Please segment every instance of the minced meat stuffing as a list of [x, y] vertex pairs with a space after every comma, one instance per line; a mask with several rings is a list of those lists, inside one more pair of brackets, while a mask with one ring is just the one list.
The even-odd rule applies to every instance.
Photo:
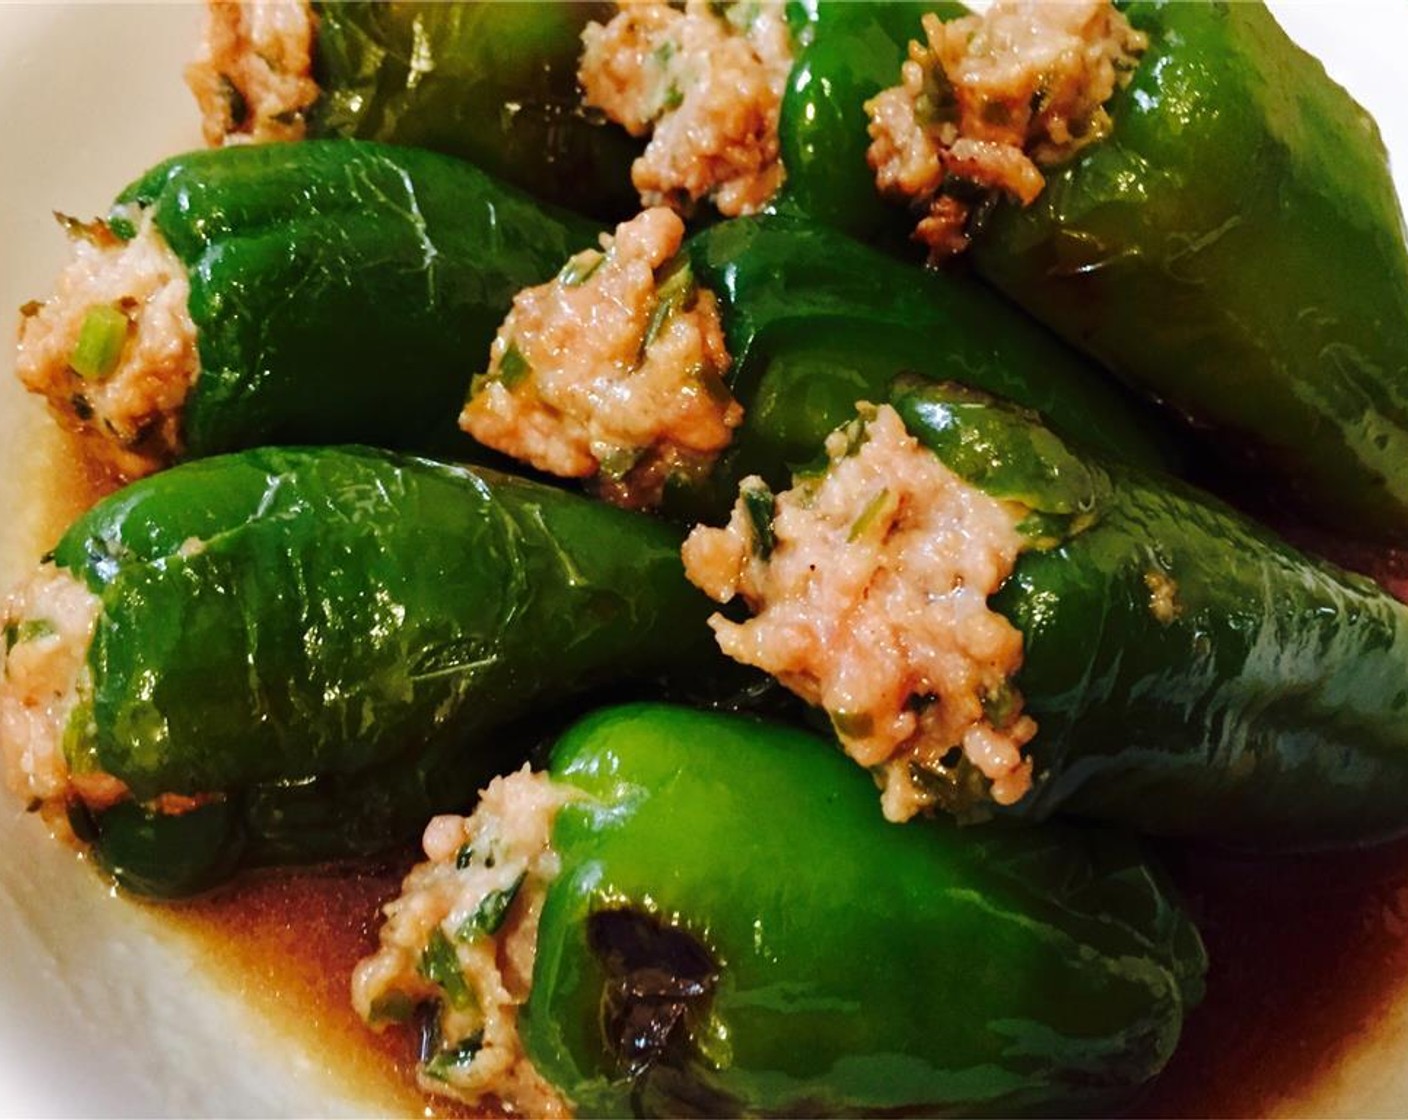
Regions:
[[1104, 106], [1119, 85], [1126, 81], [1148, 43], [1107, 0], [998, 0], [985, 13], [944, 22], [931, 12], [922, 18], [927, 44], [911, 43], [899, 86], [885, 90], [867, 103], [872, 141], [868, 156], [882, 193], [904, 199], [923, 213], [914, 236], [929, 248], [933, 261], [965, 250], [972, 196], [983, 191], [999, 191], [1029, 206], [1045, 185], [1040, 167], [1056, 165], [1108, 134], [1112, 123]]
[[76, 795], [95, 804], [110, 804], [125, 797], [125, 788], [107, 775], [71, 775], [63, 749], [66, 733], [89, 688], [87, 657], [100, 607], [99, 601], [79, 579], [47, 564], [10, 596], [3, 613], [3, 645], [0, 649], [0, 750], [3, 754], [8, 785], [33, 808], [42, 810], [47, 819], [58, 822], [66, 805]]
[[777, 121], [793, 57], [782, 3], [775, 0], [720, 5], [706, 0], [689, 0], [682, 11], [665, 3], [629, 3], [607, 24], [590, 23], [583, 32], [584, 51], [579, 73], [586, 104], [600, 109], [635, 136], [652, 136], [644, 153], [633, 165], [632, 178], [644, 206], [669, 205], [688, 213], [700, 199], [710, 198], [722, 214], [732, 216], [757, 212], [774, 196], [782, 181]]
[[491, 349], [489, 370], [475, 380], [459, 424], [480, 442], [557, 476], [590, 479], [603, 498], [631, 508], [655, 505], [670, 475], [706, 471], [728, 442], [743, 413], [721, 379], [730, 364], [715, 298], [694, 283], [687, 262], [677, 256], [685, 232], [681, 219], [669, 209], [655, 208], [618, 227], [614, 238], [603, 238], [602, 250], [587, 250], [572, 259], [552, 282], [520, 292]]
[[525, 767], [519, 772], [492, 780], [471, 817], [436, 816], [425, 829], [423, 845], [428, 861], [415, 867], [404, 880], [401, 895], [385, 906], [378, 952], [359, 963], [352, 981], [353, 1003], [361, 1017], [375, 1029], [408, 1021], [418, 1005], [437, 1004], [438, 1045], [419, 1067], [419, 1083], [424, 1090], [481, 1106], [496, 1101], [522, 1114], [539, 1117], [570, 1116], [570, 1105], [535, 1070], [524, 1052], [517, 1028], [518, 1009], [527, 999], [531, 985], [539, 919], [547, 885], [558, 872], [559, 862], [549, 843], [557, 811], [578, 794]]
[[188, 311], [189, 285], [185, 269], [147, 216], [130, 242], [119, 239], [101, 221], [85, 225], [67, 219], [73, 243], [73, 259], [60, 276], [53, 297], [22, 309], [16, 370], [28, 390], [44, 395], [61, 424], [80, 435], [91, 457], [125, 479], [142, 475], [169, 463], [181, 451], [181, 409], [199, 370], [196, 329]]
[[1016, 801], [1031, 787], [1031, 765], [1021, 750], [1037, 731], [1011, 681], [1022, 662], [1022, 635], [986, 602], [1011, 572], [1024, 541], [1015, 527], [1027, 511], [992, 498], [965, 482], [910, 436], [893, 408], [862, 406], [862, 418], [827, 439], [828, 468], [773, 497], [756, 477], [746, 481], [727, 528], [695, 528], [683, 547], [688, 578], [720, 603], [741, 595], [755, 616], [740, 625], [717, 614], [711, 621], [722, 649], [733, 658], [771, 673], [796, 694], [826, 710], [846, 751], [878, 776], [886, 817], [902, 821], [939, 800], [941, 790], [965, 762], [989, 781], [991, 798], [1002, 805]]
[[209, 0], [206, 31], [200, 54], [184, 74], [201, 110], [204, 139], [213, 147], [228, 143], [302, 140], [306, 130], [306, 111], [318, 97], [319, 89], [311, 74], [315, 21], [311, 5], [303, 0]]

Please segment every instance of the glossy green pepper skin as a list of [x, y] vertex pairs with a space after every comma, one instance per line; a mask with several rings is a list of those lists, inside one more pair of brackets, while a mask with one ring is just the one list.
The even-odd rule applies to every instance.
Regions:
[[519, 289], [548, 279], [570, 254], [594, 242], [599, 230], [588, 222], [550, 211], [456, 159], [420, 151], [352, 140], [229, 147], [179, 156], [154, 168], [120, 194], [109, 221], [119, 236], [131, 237], [146, 213], [185, 267], [190, 281], [189, 311], [197, 330], [200, 370], [182, 414], [186, 455], [199, 457], [261, 444], [360, 442], [418, 448], [437, 430], [451, 428], [472, 374], [482, 366], [495, 333]]
[[775, 485], [786, 481], [788, 468], [816, 457], [827, 434], [853, 416], [857, 400], [883, 401], [899, 371], [956, 381], [1015, 400], [1042, 413], [1062, 434], [1111, 456], [1152, 467], [1175, 467], [1178, 457], [1157, 422], [1132, 398], [1109, 386], [1078, 355], [983, 287], [908, 266], [819, 224], [777, 215], [725, 221], [694, 237], [686, 246], [695, 278], [719, 298], [732, 363], [730, 386], [747, 411], [744, 424], [712, 473], [708, 509], [730, 505], [740, 478], [756, 472]]
[[312, 136], [368, 139], [432, 149], [469, 160], [491, 174], [548, 201], [604, 218], [625, 218], [639, 206], [629, 170], [642, 145], [582, 106], [576, 77], [584, 25], [611, 18], [613, 5], [559, 0], [510, 3], [318, 3], [313, 73], [322, 94], [310, 113], [309, 132]]
[[803, 31], [781, 110], [778, 139], [787, 180], [775, 206], [779, 212], [801, 214], [864, 240], [902, 243], [908, 235], [906, 216], [880, 199], [866, 154], [870, 143], [865, 102], [896, 82], [911, 39], [923, 42], [922, 15], [933, 11], [946, 21], [968, 13], [959, 3], [894, 0], [811, 0], [809, 27]]
[[1062, 811], [1135, 827], [1148, 833], [1205, 838], [1262, 849], [1306, 849], [1373, 842], [1408, 831], [1408, 608], [1366, 581], [1298, 553], [1269, 532], [1183, 484], [1076, 455], [1030, 415], [953, 387], [920, 386], [899, 394], [895, 403], [910, 432], [960, 475], [995, 497], [1021, 502], [1033, 511], [1027, 524], [1033, 543], [990, 603], [1024, 635], [1024, 662], [1015, 680], [1039, 729], [1027, 749], [1034, 761], [1034, 789], [1004, 813], [1030, 819]]
[[532, 990], [518, 1020], [528, 1056], [584, 1115], [951, 1114], [1075, 1113], [1114, 1106], [1163, 1065], [1177, 1040], [1184, 1011], [1199, 1000], [1205, 960], [1198, 934], [1150, 865], [1117, 835], [1066, 830], [961, 830], [939, 819], [889, 826], [876, 811], [873, 784], [831, 745], [807, 733], [748, 719], [655, 705], [601, 711], [572, 728], [554, 747], [551, 774], [588, 795], [559, 811], [551, 841], [563, 864], [543, 907]]
[[[710, 605], [683, 578], [674, 528], [525, 480], [360, 449], [267, 449], [191, 463], [138, 482], [96, 506], [67, 531], [53, 561], [82, 579], [102, 603], [87, 661], [92, 687], [69, 727], [64, 751], [74, 772], [101, 770], [124, 781], [139, 804], [165, 793], [220, 796], [212, 806], [183, 816], [146, 822], [155, 832], [196, 831], [197, 816], [230, 818], [205, 838], [242, 846], [253, 863], [371, 851], [413, 834], [430, 814], [462, 804], [493, 774], [522, 760], [526, 745], [504, 730], [510, 722], [591, 687], [668, 678], [700, 688], [717, 661], [704, 620]], [[100, 859], [138, 847], [127, 827], [124, 840], [97, 844]], [[213, 842], [208, 861], [221, 873], [236, 861]], [[157, 878], [164, 861], [159, 852], [149, 861]]]
[[1000, 204], [976, 237], [971, 255], [978, 271], [1046, 323], [1128, 380], [1242, 451], [1249, 447], [1307, 512], [1331, 525], [1380, 540], [1408, 541], [1408, 258], [1402, 217], [1376, 127], [1367, 114], [1282, 32], [1262, 4], [1137, 0], [1125, 9], [1134, 27], [1147, 32], [1151, 44], [1130, 84], [1112, 100], [1113, 133], [1050, 174], [1044, 194], [1029, 208]]

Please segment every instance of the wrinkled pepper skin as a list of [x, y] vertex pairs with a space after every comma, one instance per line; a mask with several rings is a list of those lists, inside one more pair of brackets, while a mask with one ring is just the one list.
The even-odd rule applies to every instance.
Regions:
[[1304, 510], [1327, 524], [1382, 541], [1408, 542], [1408, 248], [1383, 146], [1371, 118], [1281, 31], [1262, 4], [1140, 0], [1126, 9], [1133, 25], [1149, 34], [1150, 46], [1129, 87], [1112, 101], [1113, 133], [1049, 176], [1045, 193], [1029, 209], [1000, 204], [981, 229], [972, 254], [978, 271], [1043, 321], [1136, 386], [1207, 428], [1236, 451], [1249, 446]]
[[[551, 840], [563, 863], [543, 906], [531, 995], [519, 1018], [525, 1047], [539, 1070], [587, 1115], [797, 1115], [1077, 1113], [1115, 1105], [1162, 1066], [1176, 1042], [1184, 1012], [1200, 998], [1205, 959], [1197, 932], [1148, 863], [1117, 834], [1059, 829], [964, 830], [938, 819], [896, 828], [879, 817], [871, 781], [827, 743], [811, 734], [752, 720], [654, 704], [599, 711], [568, 731], [554, 749], [551, 773], [589, 796], [560, 810]], [[681, 979], [696, 981], [696, 994], [652, 1009], [647, 995]], [[628, 1078], [616, 1060], [626, 1050], [646, 1071]]]
[[582, 106], [576, 76], [584, 25], [611, 18], [613, 4], [558, 1], [490, 3], [318, 3], [313, 75], [322, 93], [310, 116], [310, 135], [367, 139], [427, 148], [466, 159], [491, 174], [551, 202], [606, 219], [628, 217], [638, 206], [629, 168], [643, 145]]
[[819, 454], [826, 435], [853, 415], [857, 400], [884, 401], [897, 372], [954, 380], [1015, 400], [1042, 413], [1062, 434], [1111, 456], [1148, 466], [1176, 468], [1178, 455], [1160, 426], [1135, 399], [1108, 385], [1082, 358], [1012, 307], [979, 286], [911, 267], [816, 223], [777, 215], [725, 221], [694, 237], [686, 247], [696, 279], [719, 297], [732, 365], [729, 376], [733, 393], [746, 407], [745, 423], [712, 473], [710, 508], [730, 505], [741, 477], [756, 472], [773, 484], [786, 481], [789, 466], [809, 461]]
[[189, 272], [189, 311], [197, 329], [200, 372], [185, 404], [184, 435], [188, 457], [200, 457], [262, 444], [362, 442], [420, 449], [430, 433], [451, 428], [473, 372], [482, 367], [497, 329], [519, 289], [549, 279], [568, 255], [596, 241], [597, 228], [583, 220], [550, 211], [457, 159], [410, 149], [351, 140], [231, 147], [179, 156], [153, 169], [120, 194], [109, 222], [120, 236], [131, 236], [145, 211]]
[[811, 0], [807, 7], [811, 22], [798, 36], [802, 41], [790, 73], [779, 122], [779, 142], [787, 179], [776, 205], [777, 212], [801, 214], [864, 240], [903, 244], [913, 220], [880, 199], [866, 154], [870, 143], [865, 102], [896, 82], [911, 39], [923, 42], [922, 15], [933, 11], [946, 21], [968, 13], [958, 2]]
[[676, 531], [664, 524], [524, 480], [361, 449], [263, 449], [182, 466], [134, 484], [96, 506], [67, 531], [54, 562], [81, 577], [102, 602], [90, 655], [91, 699], [74, 717], [64, 749], [74, 771], [100, 769], [123, 780], [139, 804], [164, 793], [223, 795], [204, 811], [154, 820], [130, 803], [114, 821], [130, 826], [97, 853], [131, 849], [138, 816], [157, 834], [198, 830], [194, 817], [222, 817], [226, 828], [208, 827], [212, 874], [237, 862], [232, 846], [254, 863], [371, 851], [412, 835], [432, 813], [464, 804], [492, 775], [521, 761], [524, 745], [503, 730], [509, 722], [588, 688], [629, 680], [699, 685], [718, 661], [705, 620], [710, 604], [683, 579]]
[[1313, 849], [1378, 841], [1408, 831], [1408, 609], [1366, 580], [1300, 554], [1236, 512], [1182, 484], [1076, 455], [1029, 415], [950, 387], [925, 386], [897, 396], [896, 405], [910, 432], [965, 478], [995, 497], [1020, 501], [1034, 510], [1029, 526], [1035, 541], [990, 603], [1024, 634], [1024, 663], [1015, 680], [1039, 729], [1028, 749], [1034, 761], [1034, 789], [1005, 813], [1033, 820], [1059, 810], [1138, 828], [1147, 833], [1202, 838], [1259, 849]]

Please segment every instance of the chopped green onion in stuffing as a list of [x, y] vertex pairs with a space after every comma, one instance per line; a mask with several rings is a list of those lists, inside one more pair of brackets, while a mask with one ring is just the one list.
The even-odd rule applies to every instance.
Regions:
[[370, 1018], [372, 1023], [404, 1023], [409, 1021], [414, 1012], [414, 1004], [408, 995], [401, 991], [391, 991], [372, 1002], [370, 1009]]
[[69, 358], [69, 365], [78, 375], [87, 379], [100, 379], [111, 374], [119, 362], [129, 329], [129, 319], [117, 308], [110, 305], [98, 305], [89, 309], [82, 322], [78, 340]]
[[468, 941], [483, 935], [493, 935], [502, 927], [508, 912], [526, 877], [525, 871], [506, 889], [489, 891], [480, 902], [473, 914], [461, 924], [455, 934], [460, 941]]
[[641, 344], [640, 357], [644, 358], [645, 353], [654, 342], [670, 318], [678, 311], [685, 307], [695, 292], [695, 284], [691, 266], [685, 261], [672, 269], [661, 282], [656, 292], [656, 303], [650, 318]]
[[740, 493], [751, 524], [753, 550], [759, 558], [766, 560], [770, 558], [776, 543], [773, 524], [776, 507], [776, 497], [765, 484], [742, 487]]
[[853, 543], [862, 537], [876, 522], [884, 509], [889, 496], [888, 488], [882, 488], [867, 504], [851, 526], [847, 538], [848, 543]]
[[558, 279], [564, 286], [575, 287], [585, 283], [599, 268], [605, 259], [605, 254], [598, 250], [587, 249], [571, 257], [559, 272]]
[[531, 372], [531, 366], [518, 348], [515, 342], [510, 342], [500, 363], [499, 372], [499, 379], [504, 387], [511, 390], [524, 380]]
[[457, 1010], [466, 1010], [474, 1005], [474, 997], [464, 977], [455, 949], [438, 925], [431, 934], [417, 968], [421, 975], [441, 988], [452, 1007]]
[[34, 619], [6, 625], [4, 632], [5, 647], [7, 652], [17, 645], [42, 638], [56, 635], [57, 631], [52, 623], [44, 619]]

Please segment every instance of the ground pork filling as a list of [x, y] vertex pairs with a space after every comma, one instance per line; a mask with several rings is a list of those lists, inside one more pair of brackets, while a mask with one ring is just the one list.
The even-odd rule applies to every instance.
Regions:
[[886, 817], [901, 821], [934, 804], [953, 805], [955, 786], [981, 774], [998, 804], [1014, 803], [1031, 787], [1031, 765], [1021, 750], [1037, 731], [1011, 681], [1022, 661], [1022, 635], [986, 602], [1010, 574], [1024, 541], [1015, 527], [1027, 511], [991, 498], [957, 476], [908, 434], [893, 408], [861, 406], [861, 418], [827, 440], [828, 468], [774, 497], [756, 477], [747, 480], [726, 528], [695, 528], [683, 548], [688, 578], [720, 603], [741, 595], [755, 616], [740, 625], [715, 614], [711, 622], [723, 650], [736, 660], [764, 669], [808, 702], [824, 708], [847, 752], [877, 775]]
[[401, 895], [385, 907], [378, 952], [359, 963], [352, 980], [353, 1003], [361, 1017], [375, 1029], [409, 1020], [419, 1004], [438, 1004], [434, 1053], [419, 1067], [421, 1088], [477, 1105], [497, 1101], [531, 1117], [570, 1116], [571, 1105], [539, 1075], [523, 1049], [517, 1027], [518, 1009], [529, 997], [541, 909], [548, 885], [560, 867], [549, 841], [557, 810], [579, 795], [526, 768], [490, 782], [471, 817], [439, 816], [424, 830], [423, 845], [428, 861], [415, 867], [404, 881]]
[[64, 808], [76, 798], [101, 807], [122, 799], [126, 792], [121, 783], [106, 774], [72, 774], [65, 757], [64, 743], [71, 722], [90, 690], [87, 656], [101, 604], [82, 582], [52, 565], [46, 565], [14, 592], [4, 606], [2, 671], [0, 675], [0, 746], [9, 787], [53, 823], [62, 821]]
[[228, 143], [302, 140], [306, 130], [306, 112], [320, 92], [311, 75], [315, 20], [311, 5], [303, 0], [209, 0], [205, 38], [197, 59], [186, 68], [185, 77], [201, 112], [204, 138], [212, 147]]
[[882, 193], [905, 200], [923, 214], [915, 233], [936, 261], [963, 251], [968, 245], [968, 224], [974, 201], [999, 191], [1029, 206], [1045, 187], [1040, 167], [1057, 165], [1109, 133], [1111, 121], [1104, 106], [1116, 89], [1127, 81], [1148, 41], [1106, 0], [998, 0], [985, 13], [944, 22], [931, 12], [922, 18], [927, 44], [911, 43], [899, 86], [885, 90], [866, 104], [872, 141], [868, 156]]
[[73, 240], [73, 259], [59, 277], [53, 297], [22, 308], [16, 369], [21, 382], [31, 391], [44, 395], [61, 424], [80, 435], [91, 458], [123, 477], [136, 477], [164, 466], [181, 453], [181, 410], [199, 369], [196, 328], [188, 312], [189, 285], [184, 267], [146, 215], [132, 240], [122, 241], [102, 222], [87, 224], [64, 220]]
[[766, 0], [721, 4], [707, 0], [689, 0], [682, 11], [665, 3], [629, 3], [607, 24], [590, 23], [583, 32], [584, 49], [579, 74], [586, 104], [600, 109], [635, 136], [652, 135], [645, 152], [633, 165], [632, 178], [645, 206], [669, 205], [688, 213], [700, 199], [709, 198], [724, 216], [758, 212], [781, 186], [783, 171], [779, 156], [778, 117], [792, 63], [790, 39], [781, 0]]
[[520, 292], [491, 349], [489, 370], [475, 380], [459, 424], [480, 442], [557, 476], [591, 479], [600, 496], [622, 506], [645, 508], [657, 504], [670, 477], [707, 471], [741, 421], [743, 412], [721, 379], [730, 365], [715, 298], [695, 284], [687, 262], [676, 258], [685, 232], [682, 221], [670, 210], [656, 207], [617, 227], [615, 238], [603, 238], [603, 250], [588, 250], [571, 259], [552, 282]]

